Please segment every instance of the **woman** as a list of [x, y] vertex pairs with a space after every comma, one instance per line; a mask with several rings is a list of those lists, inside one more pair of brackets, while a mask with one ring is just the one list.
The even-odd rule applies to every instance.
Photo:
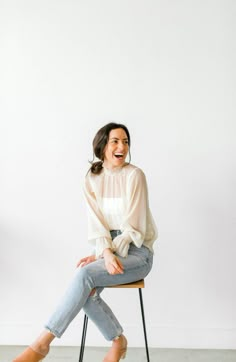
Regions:
[[60, 338], [70, 323], [78, 313], [82, 309], [97, 326], [107, 340], [112, 341], [112, 346], [102, 362], [116, 362], [125, 357], [127, 346], [127, 341], [123, 333], [122, 327], [107, 304], [101, 299], [100, 294], [104, 287], [119, 284], [128, 283], [145, 278], [152, 268], [153, 254], [153, 244], [157, 237], [157, 230], [149, 208], [147, 185], [143, 170], [125, 161], [129, 153], [130, 156], [130, 133], [124, 124], [108, 123], [97, 132], [93, 141], [94, 154], [100, 161], [93, 162], [85, 178], [84, 191], [87, 206], [88, 224], [88, 238], [94, 249], [94, 254], [81, 259], [77, 265], [79, 267], [72, 282], [54, 313], [45, 325], [45, 329], [33, 343], [19, 356], [12, 362], [37, 362], [43, 359], [49, 352], [50, 344], [56, 336]]

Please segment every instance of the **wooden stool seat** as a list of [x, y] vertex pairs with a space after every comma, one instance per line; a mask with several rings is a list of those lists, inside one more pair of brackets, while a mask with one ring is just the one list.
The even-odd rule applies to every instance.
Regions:
[[[139, 296], [140, 304], [142, 319], [143, 328], [145, 343], [147, 362], [150, 362], [148, 346], [146, 328], [145, 321], [144, 308], [142, 294], [142, 290], [145, 286], [144, 279], [129, 283], [105, 287], [108, 288], [134, 288], [139, 290]], [[79, 362], [83, 362], [83, 358], [85, 345], [86, 334], [87, 332], [88, 318], [86, 314], [84, 316], [84, 321], [82, 335], [80, 353], [79, 358]]]
[[144, 288], [145, 284], [144, 286], [144, 281], [143, 279], [141, 280], [130, 283], [125, 284], [121, 284], [112, 286], [105, 287], [108, 288]]

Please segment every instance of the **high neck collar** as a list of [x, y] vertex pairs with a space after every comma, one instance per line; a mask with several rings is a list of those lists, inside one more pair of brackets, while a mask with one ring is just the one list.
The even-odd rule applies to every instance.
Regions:
[[122, 172], [124, 168], [124, 167], [128, 165], [128, 163], [126, 163], [123, 165], [118, 167], [112, 168], [108, 168], [103, 165], [104, 173], [110, 175], [115, 175]]

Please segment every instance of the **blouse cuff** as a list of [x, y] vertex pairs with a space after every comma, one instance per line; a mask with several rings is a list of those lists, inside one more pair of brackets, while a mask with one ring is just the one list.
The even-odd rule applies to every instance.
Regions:
[[129, 234], [125, 232], [117, 236], [113, 239], [113, 243], [116, 253], [122, 257], [127, 257], [130, 243], [132, 242], [132, 240]]
[[138, 231], [133, 228], [127, 223], [128, 224], [121, 225], [123, 226], [122, 228], [123, 230], [122, 235], [129, 235], [129, 237], [136, 247], [140, 248], [142, 246], [144, 239], [143, 235], [142, 233]]
[[105, 237], [101, 237], [96, 239], [96, 246], [95, 253], [96, 259], [97, 259], [101, 258], [105, 249], [110, 248], [113, 252], [112, 240]]

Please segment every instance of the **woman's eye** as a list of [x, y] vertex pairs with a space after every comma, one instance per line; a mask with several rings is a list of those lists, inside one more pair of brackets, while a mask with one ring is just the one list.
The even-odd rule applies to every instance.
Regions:
[[[117, 144], [120, 142], [117, 140], [111, 140], [110, 143], [113, 144]], [[127, 141], [123, 141], [123, 144], [128, 145], [129, 144], [128, 139]]]

